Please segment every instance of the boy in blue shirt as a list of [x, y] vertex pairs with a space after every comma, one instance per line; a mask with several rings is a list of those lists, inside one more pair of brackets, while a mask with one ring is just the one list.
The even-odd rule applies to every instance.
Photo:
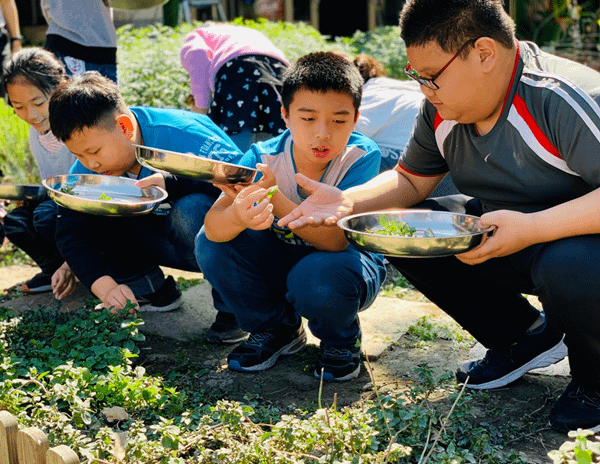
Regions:
[[[72, 79], [53, 94], [49, 104], [49, 118], [53, 132], [78, 159], [71, 169], [72, 173], [93, 173], [142, 179], [140, 186], [155, 184], [165, 187], [169, 195], [167, 205], [161, 205], [155, 213], [141, 216], [123, 217], [98, 216], [60, 208], [57, 224], [56, 239], [59, 250], [79, 280], [101, 300], [105, 307], [124, 308], [129, 300], [141, 311], [169, 311], [181, 306], [181, 294], [171, 276], [166, 279], [159, 265], [190, 271], [200, 271], [194, 257], [194, 238], [203, 223], [204, 217], [220, 191], [209, 183], [160, 174], [140, 165], [137, 161], [134, 144], [216, 158], [233, 163], [242, 156], [230, 138], [206, 116], [180, 110], [131, 107], [126, 106], [115, 83], [93, 71]], [[246, 336], [237, 326], [235, 319], [221, 314], [216, 328], [222, 337], [215, 341], [238, 342]], [[221, 322], [226, 318], [230, 326]]]
[[[293, 354], [307, 343], [301, 319], [306, 318], [313, 334], [321, 340], [321, 350], [314, 375], [329, 381], [346, 381], [358, 376], [360, 369], [360, 329], [357, 313], [373, 302], [385, 277], [385, 269], [382, 256], [359, 250], [348, 243], [342, 230], [323, 227], [292, 231], [276, 227], [274, 217], [284, 217], [305, 198], [308, 193], [298, 188], [293, 175], [300, 173], [343, 190], [366, 182], [379, 172], [380, 152], [376, 144], [361, 134], [353, 132], [359, 113], [362, 91], [362, 78], [352, 63], [332, 53], [321, 52], [303, 56], [286, 72], [282, 90], [283, 116], [288, 130], [278, 137], [253, 145], [239, 163], [251, 167], [258, 167], [262, 176], [258, 182], [245, 188], [220, 186], [224, 192], [207, 213], [204, 226], [196, 240], [196, 257], [205, 277], [222, 297], [224, 302], [215, 301], [216, 309], [231, 308], [243, 330], [250, 332], [249, 339], [234, 349], [228, 356], [229, 369], [247, 372], [258, 371], [273, 367], [279, 356]], [[267, 197], [267, 190], [275, 185], [279, 187], [272, 197]]]

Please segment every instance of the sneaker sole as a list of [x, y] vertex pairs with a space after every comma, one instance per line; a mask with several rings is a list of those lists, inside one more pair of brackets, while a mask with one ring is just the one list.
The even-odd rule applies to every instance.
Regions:
[[[333, 374], [327, 372], [323, 372], [323, 380], [330, 382], [342, 382], [351, 380], [357, 378], [360, 372], [360, 363], [355, 370], [345, 376], [341, 377], [334, 377]], [[315, 369], [314, 373], [314, 377], [319, 380], [321, 379], [321, 374]]]
[[247, 331], [246, 333], [237, 337], [224, 339], [217, 334], [213, 334], [209, 333], [206, 340], [208, 343], [217, 344], [235, 344], [244, 341], [249, 337], [249, 333]]
[[594, 427], [578, 427], [573, 429], [569, 429], [561, 427], [557, 427], [553, 425], [551, 421], [548, 421], [547, 425], [558, 432], [567, 434], [571, 431], [575, 431], [579, 428], [586, 430], [592, 431], [592, 432], [596, 433], [600, 432], [600, 424]]
[[505, 386], [521, 377], [530, 370], [546, 367], [556, 363], [560, 361], [566, 357], [568, 353], [567, 347], [562, 340], [552, 348], [542, 353], [517, 369], [509, 373], [502, 377], [486, 383], [478, 384], [471, 384], [467, 383], [467, 388], [476, 389], [491, 389]]
[[47, 285], [39, 287], [34, 288], [30, 288], [25, 285], [21, 285], [21, 290], [23, 293], [30, 294], [34, 294], [48, 292], [52, 290], [52, 286], [51, 285]]
[[306, 332], [303, 331], [302, 334], [287, 345], [283, 347], [262, 363], [254, 366], [245, 367], [241, 366], [237, 360], [228, 361], [228, 368], [235, 371], [242, 372], [253, 372], [265, 370], [273, 367], [280, 356], [288, 355], [292, 355], [300, 351], [306, 346], [307, 338]]
[[167, 312], [172, 311], [180, 307], [183, 302], [182, 297], [179, 297], [171, 303], [165, 306], [154, 306], [148, 303], [140, 305], [138, 312]]

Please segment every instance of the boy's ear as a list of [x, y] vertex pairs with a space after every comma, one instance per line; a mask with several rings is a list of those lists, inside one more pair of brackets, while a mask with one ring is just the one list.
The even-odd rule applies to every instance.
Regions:
[[133, 123], [131, 119], [128, 115], [124, 114], [121, 114], [116, 117], [117, 122], [121, 127], [125, 136], [130, 140], [133, 136]]
[[281, 113], [282, 117], [283, 118], [287, 128], [289, 128], [289, 119], [286, 111], [284, 107], [282, 105], [281, 109]]

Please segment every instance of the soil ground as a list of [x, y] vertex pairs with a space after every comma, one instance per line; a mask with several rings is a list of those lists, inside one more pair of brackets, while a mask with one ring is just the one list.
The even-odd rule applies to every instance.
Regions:
[[[298, 408], [309, 410], [316, 408], [319, 397], [319, 382], [313, 378], [313, 366], [319, 353], [315, 339], [310, 340], [306, 349], [292, 356], [283, 358], [270, 370], [253, 374], [237, 373], [226, 369], [226, 356], [232, 347], [206, 344], [203, 330], [199, 335], [178, 339], [162, 335], [151, 318], [146, 322], [155, 329], [145, 332], [146, 340], [138, 344], [140, 351], [138, 362], [150, 373], [166, 377], [175, 372], [187, 371], [187, 386], [230, 400], [257, 401], [261, 404], [274, 406], [284, 410]], [[384, 343], [377, 349], [369, 349], [364, 359], [360, 376], [351, 382], [322, 385], [321, 405], [330, 406], [335, 402], [340, 407], [374, 398], [376, 391], [382, 394], [402, 391], [418, 380], [416, 370], [420, 363], [426, 363], [433, 369], [436, 378], [449, 371], [468, 358], [473, 342], [456, 324], [431, 303], [408, 303], [409, 307], [428, 314], [430, 323], [449, 334], [458, 334], [466, 337], [468, 341], [458, 341], [456, 336], [438, 337], [431, 341], [424, 341], [403, 331], [396, 337], [385, 337]], [[546, 425], [550, 407], [569, 381], [568, 376], [528, 374], [507, 387], [471, 395], [475, 422], [489, 424], [490, 429], [501, 432], [507, 449], [515, 449], [528, 463], [551, 463], [546, 454], [566, 441], [567, 437], [552, 430]], [[0, 269], [0, 290], [13, 288], [38, 272], [37, 267], [18, 265]], [[13, 301], [33, 307], [47, 303], [52, 297], [47, 295], [22, 296]], [[90, 296], [85, 289], [78, 289], [77, 297], [63, 307], [74, 307]], [[379, 296], [380, 304], [400, 305], [402, 300]], [[441, 392], [437, 401], [446, 402], [450, 392]], [[361, 314], [361, 320], [371, 312], [377, 312], [373, 307]], [[178, 321], [174, 312], [166, 321]]]

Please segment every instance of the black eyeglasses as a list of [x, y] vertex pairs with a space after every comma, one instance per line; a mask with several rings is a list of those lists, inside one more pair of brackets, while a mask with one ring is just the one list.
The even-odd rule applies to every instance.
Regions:
[[441, 74], [460, 54], [466, 47], [476, 42], [479, 39], [471, 39], [462, 45], [457, 52], [435, 75], [430, 78], [426, 78], [420, 77], [418, 73], [413, 69], [409, 63], [405, 69], [405, 73], [409, 78], [430, 89], [434, 90], [438, 90], [439, 86], [434, 82]]

